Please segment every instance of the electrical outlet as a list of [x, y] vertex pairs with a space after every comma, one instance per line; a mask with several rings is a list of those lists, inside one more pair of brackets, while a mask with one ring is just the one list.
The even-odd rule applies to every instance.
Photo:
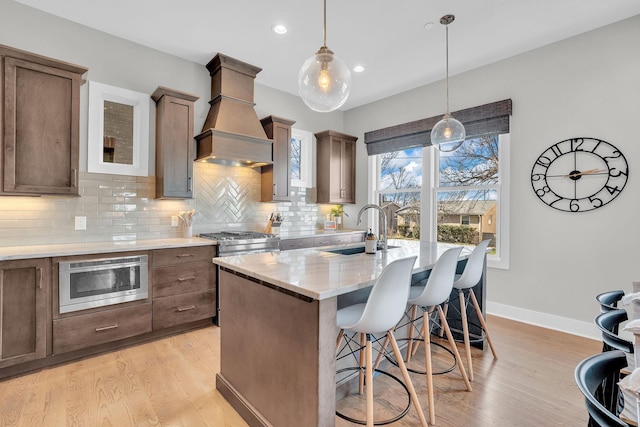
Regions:
[[179, 225], [179, 219], [177, 215], [173, 215], [172, 217], [171, 215], [171, 227], [178, 227]]
[[87, 227], [86, 216], [75, 216], [75, 230], [86, 230]]

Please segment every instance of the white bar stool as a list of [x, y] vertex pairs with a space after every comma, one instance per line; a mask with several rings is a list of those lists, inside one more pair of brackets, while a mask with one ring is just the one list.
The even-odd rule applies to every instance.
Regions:
[[[458, 291], [460, 305], [460, 309], [463, 337], [467, 362], [467, 368], [470, 380], [474, 381], [470, 343], [469, 324], [467, 313], [467, 304], [471, 301], [480, 324], [481, 332], [482, 335], [477, 340], [486, 340], [490, 346], [494, 359], [498, 358], [494, 347], [484, 318], [473, 289], [479, 282], [482, 276], [485, 258], [490, 238], [479, 243], [474, 249], [468, 259], [464, 270], [461, 275], [456, 275], [456, 279], [452, 287]], [[448, 302], [444, 308], [446, 316], [448, 309]]]
[[423, 427], [427, 427], [428, 425], [406, 367], [403, 362], [399, 348], [393, 333], [394, 327], [402, 318], [407, 302], [411, 281], [413, 266], [417, 257], [414, 256], [393, 261], [387, 265], [375, 282], [366, 303], [356, 304], [337, 310], [337, 325], [340, 330], [336, 346], [338, 348], [346, 329], [351, 331], [365, 335], [365, 383], [366, 405], [366, 426], [370, 427], [374, 426], [373, 401], [373, 372], [371, 334], [378, 333], [386, 333], [386, 338], [391, 344], [395, 355], [399, 362], [399, 366], [410, 396]]
[[454, 339], [441, 306], [449, 298], [453, 285], [457, 263], [462, 247], [450, 248], [439, 257], [430, 274], [424, 286], [411, 286], [408, 303], [411, 307], [411, 322], [409, 326], [409, 343], [407, 349], [407, 362], [417, 350], [419, 342], [414, 343], [413, 335], [414, 331], [414, 323], [418, 321], [417, 312], [418, 306], [423, 312], [423, 322], [420, 332], [425, 344], [425, 359], [430, 423], [435, 424], [434, 394], [430, 336], [431, 332], [431, 313], [436, 309], [440, 319], [440, 326], [446, 334], [448, 341], [465, 384], [467, 391], [473, 391], [466, 373]]

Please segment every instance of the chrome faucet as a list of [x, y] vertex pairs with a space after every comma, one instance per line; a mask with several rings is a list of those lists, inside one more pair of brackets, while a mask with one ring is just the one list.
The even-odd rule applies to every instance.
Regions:
[[387, 249], [387, 219], [385, 211], [379, 206], [374, 204], [368, 204], [363, 206], [359, 212], [357, 218], [357, 224], [359, 225], [361, 222], [361, 217], [364, 211], [368, 209], [375, 209], [379, 211], [382, 215], [383, 219], [382, 228], [382, 232], [379, 233], [383, 242], [383, 249], [386, 253]]

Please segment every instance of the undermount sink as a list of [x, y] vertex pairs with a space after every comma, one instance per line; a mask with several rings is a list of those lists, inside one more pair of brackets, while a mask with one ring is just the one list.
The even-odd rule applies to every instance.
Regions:
[[[364, 245], [359, 247], [346, 248], [340, 249], [331, 250], [327, 250], [324, 252], [328, 252], [336, 254], [345, 255], [351, 255], [365, 253], [365, 249]], [[397, 248], [400, 246], [394, 246], [390, 245], [386, 248], [389, 249]], [[378, 251], [379, 251], [383, 250], [379, 246]]]

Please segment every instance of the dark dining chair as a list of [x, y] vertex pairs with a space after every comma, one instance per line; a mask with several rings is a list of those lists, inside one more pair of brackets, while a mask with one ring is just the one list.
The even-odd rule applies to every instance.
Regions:
[[604, 312], [618, 309], [617, 303], [624, 297], [625, 293], [623, 290], [616, 290], [602, 293], [597, 295], [595, 299], [600, 304], [600, 308], [601, 312]]
[[588, 358], [579, 363], [575, 370], [575, 380], [579, 389], [585, 397], [585, 402], [589, 415], [588, 427], [628, 427], [629, 425], [621, 420], [618, 416], [617, 407], [617, 402], [607, 402], [602, 400], [602, 393], [600, 393], [605, 386], [606, 381], [617, 373], [628, 364], [624, 351], [614, 350], [612, 351], [604, 352]]
[[[634, 354], [634, 343], [618, 335], [619, 325], [627, 320], [627, 312], [623, 309], [617, 309], [611, 311], [603, 312], [595, 318], [594, 322], [601, 332], [603, 344], [603, 352], [608, 352], [616, 350], [631, 354]], [[599, 392], [603, 401], [609, 405], [615, 405], [618, 399], [618, 382], [620, 378], [620, 372], [617, 372], [607, 379], [603, 381], [603, 386]], [[629, 369], [623, 369], [622, 375], [629, 374], [633, 367], [629, 367]]]

